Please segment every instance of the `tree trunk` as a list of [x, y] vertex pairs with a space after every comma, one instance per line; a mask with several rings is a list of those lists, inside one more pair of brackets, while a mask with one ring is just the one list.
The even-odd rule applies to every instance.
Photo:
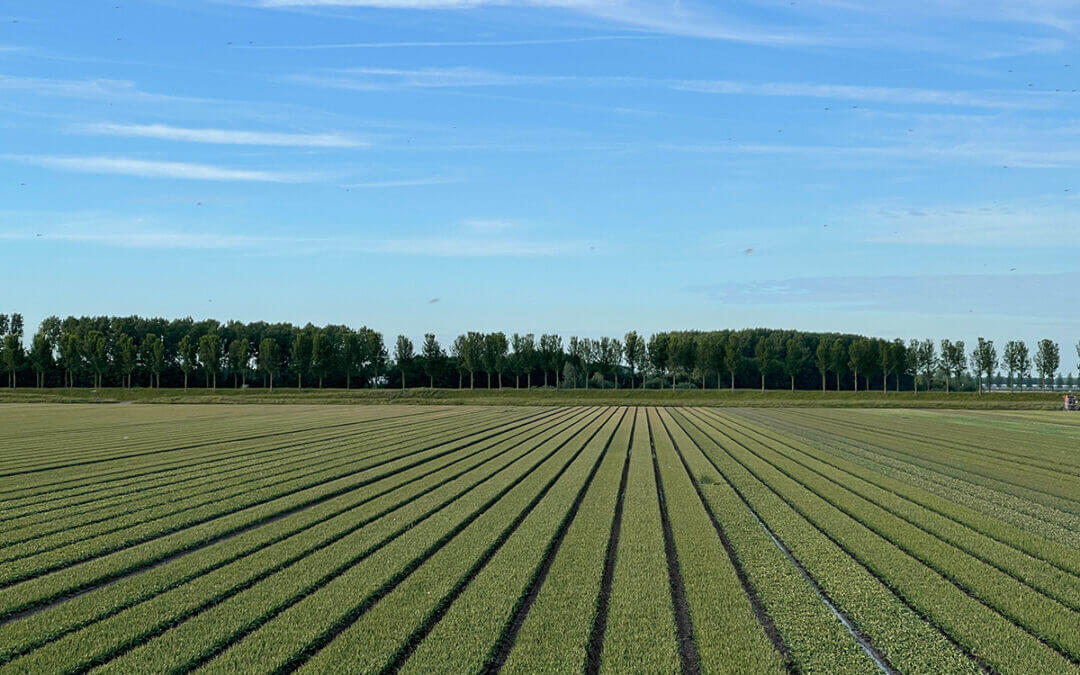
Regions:
[[854, 372], [854, 390], [857, 394], [858, 390], [858, 373], [857, 368]]
[[[404, 390], [405, 388], [405, 375], [404, 370], [401, 370], [401, 389]], [[320, 384], [320, 389], [321, 387], [321, 382]]]
[[520, 389], [520, 373], [515, 373], [515, 389]]
[[487, 380], [487, 389], [491, 389], [491, 373], [489, 370], [486, 374]]
[[887, 393], [887, 373], [883, 373], [883, 393]]
[[836, 390], [839, 392], [841, 389], [841, 374], [838, 370], [836, 376]]
[[531, 370], [527, 375], [527, 389], [531, 389]]
[[429, 375], [429, 387], [430, 389], [434, 389], [433, 379], [433, 375]]
[[187, 390], [188, 386], [188, 374], [185, 370], [184, 377], [184, 389]]
[[947, 396], [950, 392], [950, 379], [948, 375], [946, 373], [946, 379], [945, 377], [946, 383], [946, 390]]
[[474, 389], [474, 374], [471, 370], [470, 373], [470, 390]]
[[543, 371], [544, 377], [544, 387], [546, 388], [548, 385], [548, 370], [547, 372], [546, 369]]
[[319, 388], [322, 389], [323, 387], [323, 377], [321, 374], [319, 377]]
[[269, 375], [270, 392], [274, 391], [273, 390], [273, 375], [271, 372]]
[[302, 390], [302, 374], [298, 372], [297, 374], [298, 380], [298, 390]]
[[734, 371], [730, 371], [730, 385], [732, 394], [735, 390], [735, 376]]
[[706, 388], [706, 383], [705, 379], [706, 377], [704, 373], [702, 375], [702, 390], [705, 390]]
[[502, 373], [500, 370], [497, 374], [498, 380], [498, 389], [502, 389], [503, 388], [502, 379]]
[[826, 372], [822, 370], [822, 392], [825, 392], [826, 388]]
[[791, 375], [791, 391], [794, 392], [795, 390], [795, 379], [794, 375]]
[[764, 393], [765, 391], [765, 375], [763, 372], [761, 375], [761, 392]]

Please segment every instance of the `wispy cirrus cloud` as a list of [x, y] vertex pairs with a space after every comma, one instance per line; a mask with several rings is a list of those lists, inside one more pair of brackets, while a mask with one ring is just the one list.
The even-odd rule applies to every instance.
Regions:
[[972, 91], [893, 87], [782, 82], [762, 83], [716, 80], [683, 80], [667, 82], [669, 87], [678, 90], [712, 94], [815, 98], [834, 100], [857, 101], [907, 105], [912, 104], [926, 104], [944, 106], [961, 106], [991, 108], [1025, 108], [1046, 107], [1047, 100], [1022, 92], [1000, 95]]
[[[590, 244], [577, 240], [530, 236], [525, 228], [511, 221], [469, 219], [440, 228], [440, 233], [427, 232], [395, 237], [366, 236], [348, 233], [311, 234], [306, 236], [241, 234], [192, 228], [182, 224], [163, 223], [159, 217], [136, 217], [97, 212], [72, 213], [0, 211], [4, 223], [18, 222], [22, 225], [0, 229], [0, 241], [89, 245], [132, 249], [233, 251], [257, 255], [301, 256], [359, 253], [446, 258], [519, 257], [569, 256], [585, 253]], [[400, 230], [400, 227], [381, 227], [380, 231]]]
[[405, 89], [562, 86], [571, 87], [657, 88], [694, 93], [723, 95], [794, 98], [813, 98], [836, 101], [853, 101], [902, 105], [925, 105], [998, 109], [1035, 109], [1052, 107], [1059, 92], [1025, 91], [978, 91], [819, 83], [775, 82], [758, 82], [723, 80], [658, 79], [615, 75], [551, 75], [510, 73], [472, 67], [394, 68], [360, 67], [292, 75], [286, 78], [293, 82], [318, 86], [366, 91]]
[[358, 49], [417, 48], [489, 47], [536, 46], [612, 41], [656, 39], [655, 36], [639, 35], [597, 35], [568, 38], [499, 40], [473, 40], [370, 42], [280, 45], [253, 45], [241, 46], [242, 49], [261, 50], [285, 50], [292, 51]]
[[81, 99], [108, 100], [130, 100], [150, 102], [193, 101], [200, 100], [146, 92], [141, 90], [132, 81], [102, 78], [86, 79], [63, 79], [14, 76], [0, 74], [0, 90], [19, 91], [42, 95]]
[[176, 250], [243, 250], [253, 254], [310, 255], [347, 252], [446, 258], [522, 257], [546, 257], [570, 255], [584, 252], [586, 246], [579, 242], [549, 241], [511, 238], [422, 236], [401, 238], [319, 237], [269, 237], [175, 230], [137, 229], [114, 231], [96, 229], [92, 231], [28, 232], [0, 232], [0, 240], [17, 241], [34, 241], [97, 245], [124, 248]]
[[889, 161], [893, 167], [898, 160], [918, 164], [931, 162], [937, 164], [945, 163], [974, 166], [1020, 169], [1038, 168], [1053, 169], [1080, 167], [1080, 149], [1049, 147], [1026, 147], [1004, 144], [982, 144], [975, 142], [948, 143], [910, 143], [903, 145], [826, 145], [703, 143], [677, 143], [659, 144], [658, 148], [666, 151], [726, 155], [781, 155], [802, 156], [828, 163], [873, 162]]
[[315, 134], [204, 128], [186, 128], [159, 124], [141, 125], [106, 123], [81, 125], [78, 130], [92, 134], [127, 137], [146, 138], [193, 143], [289, 147], [334, 148], [357, 148], [370, 146], [370, 142], [350, 135], [329, 133]]
[[315, 175], [289, 172], [230, 168], [206, 164], [138, 159], [125, 157], [85, 156], [5, 155], [6, 159], [45, 168], [84, 173], [124, 175], [138, 177], [212, 181], [243, 181], [289, 183], [310, 181], [315, 179]]
[[358, 68], [340, 69], [314, 74], [301, 74], [289, 76], [288, 81], [334, 88], [368, 91], [399, 89], [494, 87], [574, 83], [578, 78], [571, 76], [522, 75], [468, 67], [431, 68], [412, 69], [362, 67]]
[[715, 7], [704, 3], [681, 2], [673, 5], [655, 0], [257, 0], [255, 4], [265, 8], [316, 8], [321, 7], [443, 11], [472, 10], [488, 7], [534, 8], [569, 11], [627, 27], [658, 33], [754, 44], [781, 46], [837, 44], [851, 40], [824, 33], [820, 30], [799, 30], [780, 25], [770, 26], [744, 20], [729, 13], [717, 11]]

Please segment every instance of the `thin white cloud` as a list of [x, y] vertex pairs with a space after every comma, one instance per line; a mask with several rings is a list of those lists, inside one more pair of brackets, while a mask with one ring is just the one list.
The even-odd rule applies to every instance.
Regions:
[[174, 231], [141, 230], [116, 232], [76, 232], [42, 233], [12, 232], [0, 233], [0, 240], [82, 243], [124, 248], [179, 250], [246, 250], [252, 253], [289, 255], [357, 252], [412, 256], [461, 258], [480, 257], [547, 257], [582, 253], [586, 247], [578, 242], [558, 242], [503, 239], [472, 239], [456, 237], [423, 237], [392, 239], [362, 239], [351, 237], [302, 238], [286, 237], [267, 237]]
[[442, 176], [433, 176], [424, 178], [372, 181], [357, 183], [353, 183], [345, 186], [350, 188], [369, 189], [420, 186], [448, 184], [459, 182], [459, 180], [454, 178]]
[[220, 167], [212, 165], [180, 162], [145, 160], [124, 157], [5, 155], [7, 159], [46, 168], [85, 173], [126, 175], [139, 177], [213, 181], [244, 181], [285, 183], [312, 180], [314, 176], [295, 173]]
[[374, 91], [394, 89], [458, 88], [561, 84], [571, 83], [578, 79], [572, 76], [520, 75], [466, 67], [409, 69], [363, 67], [331, 71], [326, 74], [288, 76], [289, 81], [326, 87], [367, 91]]
[[366, 91], [402, 89], [419, 89], [539, 86], [642, 88], [657, 87], [693, 93], [747, 96], [816, 98], [835, 101], [852, 101], [882, 103], [893, 105], [924, 105], [997, 109], [1039, 109], [1052, 107], [1058, 93], [1026, 91], [997, 91], [989, 92], [862, 85], [714, 80], [653, 79], [630, 76], [547, 75], [510, 73], [470, 67], [415, 68], [410, 69], [394, 68], [360, 67], [288, 76], [289, 81], [318, 86]]
[[150, 102], [199, 101], [204, 100], [149, 93], [139, 90], [133, 81], [105, 79], [64, 80], [60, 79], [13, 76], [0, 74], [0, 90], [21, 91], [42, 95], [70, 98], [100, 100], [130, 100]]
[[139, 125], [104, 123], [98, 123], [79, 127], [85, 132], [102, 135], [145, 138], [194, 143], [291, 147], [342, 148], [356, 148], [371, 145], [367, 141], [347, 135], [339, 134], [308, 134], [205, 128], [184, 128], [158, 124], [148, 125]]
[[303, 8], [322, 7], [452, 11], [494, 7], [544, 8], [571, 11], [625, 26], [657, 33], [756, 44], [781, 46], [838, 44], [844, 40], [837, 37], [779, 28], [761, 27], [718, 12], [708, 4], [679, 2], [674, 4], [652, 0], [259, 0], [256, 5], [267, 8]]
[[[513, 257], [547, 257], [583, 254], [589, 247], [582, 241], [541, 239], [513, 235], [514, 226], [483, 229], [469, 226], [482, 223], [507, 225], [501, 221], [468, 221], [445, 228], [453, 235], [427, 234], [399, 237], [369, 237], [353, 235], [263, 236], [206, 231], [193, 231], [187, 228], [163, 226], [150, 218], [134, 218], [98, 213], [64, 214], [60, 213], [1, 212], [7, 222], [22, 221], [21, 227], [0, 231], [0, 241], [43, 243], [82, 244], [122, 248], [169, 250], [204, 250], [233, 251], [257, 255], [308, 256], [357, 253], [450, 258]], [[385, 231], [397, 228], [377, 228]]]
[[254, 45], [240, 46], [244, 49], [263, 50], [292, 50], [296, 51], [315, 50], [364, 49], [405, 48], [483, 47], [534, 46], [610, 41], [655, 39], [655, 36], [635, 35], [601, 35], [572, 38], [499, 40], [428, 41], [336, 43], [328, 44], [288, 45]]
[[997, 144], [983, 144], [972, 142], [948, 145], [934, 144], [893, 146], [746, 144], [687, 143], [679, 144], [662, 144], [656, 147], [662, 150], [694, 153], [740, 155], [801, 155], [824, 161], [879, 160], [902, 160], [917, 163], [949, 163], [1007, 169], [1050, 168], [1069, 168], [1080, 167], [1080, 149], [1023, 147]]
[[921, 104], [994, 108], [1019, 108], [1044, 107], [1044, 102], [1031, 100], [1031, 96], [1025, 93], [1023, 99], [999, 97], [976, 92], [914, 88], [800, 83], [753, 83], [717, 80], [683, 80], [669, 82], [673, 89], [693, 92], [732, 95], [749, 95], [773, 97], [802, 97], [895, 104]]

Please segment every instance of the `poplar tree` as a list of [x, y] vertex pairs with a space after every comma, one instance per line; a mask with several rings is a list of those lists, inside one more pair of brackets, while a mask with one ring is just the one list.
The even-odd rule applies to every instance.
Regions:
[[429, 388], [434, 388], [434, 374], [439, 364], [446, 357], [434, 334], [428, 332], [424, 337], [424, 342], [422, 348], [422, 362], [423, 368], [429, 379]]
[[256, 361], [258, 369], [267, 375], [269, 386], [269, 391], [273, 392], [273, 379], [279, 363], [278, 346], [275, 340], [269, 337], [265, 337], [260, 341]]
[[792, 337], [787, 340], [785, 346], [785, 355], [782, 363], [784, 371], [790, 378], [791, 392], [795, 392], [795, 379], [801, 372], [808, 358], [808, 353], [803, 343], [800, 339]]
[[198, 348], [198, 358], [206, 374], [207, 380], [207, 386], [216, 390], [216, 375], [220, 371], [222, 355], [220, 336], [212, 332], [204, 335], [200, 338]]
[[815, 351], [816, 365], [821, 375], [822, 392], [826, 392], [826, 383], [827, 373], [831, 371], [832, 358], [831, 357], [832, 339], [826, 338], [822, 338], [818, 343]]
[[623, 344], [624, 356], [630, 371], [631, 389], [636, 388], [635, 375], [635, 370], [641, 365], [645, 350], [645, 344], [643, 340], [636, 331], [630, 331], [625, 334]]
[[1058, 344], [1048, 339], [1043, 339], [1038, 343], [1038, 347], [1034, 362], [1037, 371], [1040, 377], [1040, 387], [1045, 390], [1045, 382], [1048, 377], [1053, 381], [1053, 377], [1056, 373], [1060, 365], [1060, 352]]
[[395, 347], [395, 363], [401, 375], [401, 389], [406, 389], [405, 370], [411, 363], [414, 357], [414, 346], [411, 340], [403, 335], [399, 335], [396, 340]]

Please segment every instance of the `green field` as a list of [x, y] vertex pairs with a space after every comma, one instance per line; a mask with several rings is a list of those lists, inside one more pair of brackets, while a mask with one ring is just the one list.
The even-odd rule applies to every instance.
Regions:
[[1080, 415], [1040, 411], [707, 407], [688, 397], [684, 406], [474, 405], [286, 406], [0, 405], [0, 672], [493, 672], [965, 672], [1080, 673]]

